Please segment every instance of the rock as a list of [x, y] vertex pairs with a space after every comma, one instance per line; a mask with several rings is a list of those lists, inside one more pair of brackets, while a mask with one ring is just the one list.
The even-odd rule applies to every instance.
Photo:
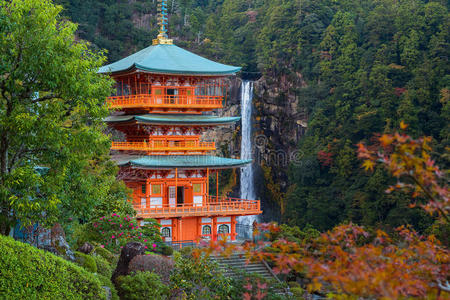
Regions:
[[57, 240], [60, 238], [58, 237], [63, 237], [65, 241], [65, 239], [66, 239], [64, 231], [62, 227], [59, 223], [56, 223], [51, 229], [51, 234], [52, 244], [54, 239]]
[[117, 277], [127, 275], [129, 270], [129, 264], [132, 259], [136, 256], [145, 254], [145, 247], [142, 243], [136, 242], [130, 242], [125, 245], [122, 250], [120, 256], [116, 269], [114, 271], [111, 279], [114, 284], [118, 284], [116, 282]]
[[129, 274], [140, 271], [143, 272], [147, 271], [152, 272], [157, 274], [161, 277], [161, 281], [168, 286], [170, 283], [170, 276], [174, 267], [174, 261], [167, 257], [159, 255], [136, 255], [130, 262], [128, 268]]
[[77, 251], [81, 252], [85, 254], [89, 254], [93, 251], [94, 247], [94, 246], [87, 242], [84, 243], [84, 244], [77, 249]]
[[107, 286], [103, 286], [101, 287], [105, 290], [106, 298], [107, 300], [111, 300], [112, 298], [112, 294], [111, 289]]
[[68, 259], [72, 261], [75, 261], [75, 257], [73, 251], [71, 251], [70, 247], [66, 240], [64, 231], [60, 224], [56, 223], [51, 229], [50, 233], [51, 239], [51, 247], [55, 248], [60, 256], [63, 256]]

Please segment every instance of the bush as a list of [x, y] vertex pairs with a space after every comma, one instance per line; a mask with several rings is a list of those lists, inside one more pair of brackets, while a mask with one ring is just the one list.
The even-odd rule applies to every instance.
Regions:
[[76, 263], [81, 266], [85, 269], [90, 272], [95, 273], [97, 272], [97, 266], [94, 258], [93, 257], [83, 253], [75, 251], [74, 254], [76, 259]]
[[150, 272], [138, 272], [131, 275], [125, 276], [119, 276], [117, 280], [117, 284], [120, 295], [122, 299], [132, 300], [151, 299], [166, 299], [167, 297], [168, 289], [161, 281], [158, 275]]
[[232, 280], [230, 278], [226, 278], [220, 271], [217, 264], [210, 261], [205, 256], [185, 258], [175, 251], [174, 257], [176, 265], [170, 277], [171, 291], [171, 296], [177, 299], [180, 297], [183, 299], [230, 299], [233, 292]]
[[179, 251], [182, 256], [186, 257], [190, 257], [192, 253], [193, 249], [192, 247], [184, 247], [179, 250]]
[[111, 278], [112, 274], [112, 270], [113, 271], [109, 262], [104, 258], [98, 255], [92, 255], [92, 257], [95, 261], [97, 268], [97, 273], [102, 275], [108, 278]]
[[171, 256], [173, 253], [173, 248], [167, 245], [163, 244], [162, 244], [160, 248], [160, 253], [163, 255], [167, 256]]
[[113, 268], [113, 270], [115, 266], [117, 263], [118, 259], [118, 255], [113, 254], [113, 253], [106, 249], [101, 247], [96, 247], [93, 252], [92, 254], [101, 256], [102, 257], [108, 261]]
[[111, 292], [111, 300], [119, 300], [118, 292], [117, 291], [115, 287], [110, 278], [99, 274], [97, 274], [98, 279], [100, 280], [101, 286], [106, 286], [110, 288]]
[[163, 256], [157, 255], [138, 255], [131, 260], [129, 266], [129, 272], [131, 273], [139, 271], [147, 271], [155, 273], [160, 276], [162, 281], [168, 285], [170, 281], [170, 276], [172, 271], [174, 267], [174, 263], [172, 259]]
[[116, 213], [111, 213], [113, 214], [101, 217], [89, 223], [85, 229], [93, 233], [93, 238], [95, 235], [95, 240], [91, 240], [101, 244], [105, 248], [115, 253], [119, 253], [121, 248], [130, 242], [139, 242], [145, 245], [149, 251], [155, 251], [156, 245], [163, 242], [161, 236], [159, 229], [160, 227], [159, 223], [152, 219], [145, 219], [146, 225], [138, 226], [138, 221], [134, 218], [129, 216], [121, 216]]
[[0, 236], [0, 294], [3, 299], [106, 299], [105, 292], [101, 286], [98, 278], [93, 275], [82, 268], [74, 264], [52, 254], [23, 243], [15, 241], [9, 237]]
[[87, 242], [91, 243], [91, 244], [100, 239], [99, 233], [95, 231], [91, 230], [91, 229], [88, 224], [79, 224], [75, 225], [73, 230], [73, 234], [69, 237], [71, 241], [71, 246], [76, 249], [77, 249], [82, 246], [85, 242]]

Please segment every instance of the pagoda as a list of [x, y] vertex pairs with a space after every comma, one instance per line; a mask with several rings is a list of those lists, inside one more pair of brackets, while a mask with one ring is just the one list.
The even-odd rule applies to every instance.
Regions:
[[[166, 242], [179, 243], [192, 243], [202, 239], [215, 240], [219, 238], [236, 239], [236, 216], [257, 215], [261, 213], [259, 200], [236, 199], [219, 196], [219, 170], [242, 167], [252, 161], [213, 156], [209, 153], [215, 150], [215, 143], [201, 141], [202, 133], [216, 126], [230, 125], [240, 120], [240, 117], [221, 117], [213, 114], [213, 110], [223, 108], [226, 99], [227, 77], [234, 75], [241, 68], [222, 64], [209, 60], [176, 46], [167, 34], [167, 15], [166, 0], [162, 0], [159, 6], [159, 33], [151, 46], [118, 61], [100, 68], [99, 73], [110, 74], [116, 82], [115, 94], [106, 101], [115, 112], [105, 120], [108, 125], [122, 133], [121, 141], [112, 141], [112, 156], [120, 168], [118, 176], [133, 191], [131, 200], [141, 226], [146, 218], [156, 219], [161, 226], [161, 233]], [[215, 195], [210, 195], [210, 186], [209, 179], [212, 175], [216, 177]]]

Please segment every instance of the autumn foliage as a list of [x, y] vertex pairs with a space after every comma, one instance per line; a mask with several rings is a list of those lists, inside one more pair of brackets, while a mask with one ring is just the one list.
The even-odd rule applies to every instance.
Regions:
[[[432, 214], [437, 213], [445, 222], [449, 222], [450, 206], [449, 198], [450, 194], [445, 175], [436, 164], [430, 154], [432, 150], [430, 144], [432, 141], [431, 137], [423, 137], [415, 139], [404, 133], [397, 132], [393, 134], [383, 134], [379, 139], [379, 144], [371, 147], [366, 147], [363, 143], [358, 144], [358, 156], [364, 160], [363, 165], [367, 170], [372, 170], [377, 163], [383, 165], [393, 176], [397, 178], [397, 183], [387, 189], [387, 193], [397, 190], [411, 191], [413, 199], [422, 198], [428, 198], [428, 203], [421, 205], [426, 211]], [[402, 122], [401, 129], [405, 130], [408, 126]]]
[[[450, 272], [450, 251], [433, 236], [423, 236], [407, 225], [398, 227], [391, 235], [382, 230], [369, 230], [351, 223], [338, 226], [333, 229], [318, 236], [304, 237], [301, 241], [279, 238], [280, 227], [273, 223], [259, 225], [259, 234], [264, 233], [268, 242], [248, 243], [242, 246], [230, 245], [226, 241], [212, 242], [206, 252], [218, 251], [225, 255], [238, 251], [244, 253], [248, 260], [265, 260], [273, 264], [275, 272], [300, 276], [305, 278], [308, 283], [306, 287], [309, 292], [315, 292], [339, 299], [353, 299], [362, 298], [391, 299], [414, 298], [448, 299], [450, 290], [448, 279]], [[413, 199], [427, 198], [428, 202], [420, 204], [424, 209], [444, 222], [448, 222], [449, 205], [448, 198], [448, 189], [442, 172], [431, 157], [431, 139], [427, 137], [415, 139], [403, 133], [383, 134], [376, 144], [368, 147], [362, 144], [358, 145], [358, 156], [364, 160], [363, 165], [369, 172], [379, 163], [397, 178], [397, 183], [387, 189], [388, 193], [398, 189], [412, 192]], [[400, 128], [404, 130], [408, 127], [402, 123]], [[256, 300], [261, 295], [254, 295]], [[246, 298], [251, 299], [247, 293]]]

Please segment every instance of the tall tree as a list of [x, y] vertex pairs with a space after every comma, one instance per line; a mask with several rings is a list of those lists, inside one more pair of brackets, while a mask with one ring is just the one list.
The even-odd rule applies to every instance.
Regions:
[[50, 224], [62, 213], [83, 217], [88, 215], [92, 207], [107, 196], [114, 182], [113, 168], [104, 157], [108, 154], [109, 140], [102, 132], [102, 119], [108, 112], [103, 100], [111, 93], [112, 82], [108, 77], [97, 74], [97, 70], [105, 61], [104, 53], [91, 51], [88, 43], [75, 38], [76, 25], [63, 19], [60, 14], [62, 7], [53, 5], [49, 0], [0, 0], [0, 7], [0, 93], [0, 229], [2, 234], [7, 234], [10, 227], [20, 220], [21, 224], [27, 225], [37, 221]]

